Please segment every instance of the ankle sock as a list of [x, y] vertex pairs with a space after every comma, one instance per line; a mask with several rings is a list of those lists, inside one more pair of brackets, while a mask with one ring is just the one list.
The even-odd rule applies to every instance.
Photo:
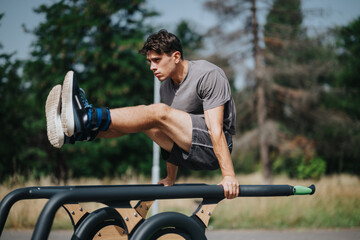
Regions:
[[69, 137], [65, 136], [64, 144], [75, 144], [76, 141], [93, 141], [97, 136], [100, 130], [101, 131], [107, 131], [111, 123], [111, 117], [109, 109], [104, 107], [96, 108], [89, 107], [91, 108], [89, 108], [88, 109], [88, 113], [87, 115], [88, 119], [86, 127], [87, 128], [82, 130], [84, 131], [80, 131], [74, 134], [73, 136]]
[[88, 113], [89, 121], [86, 127], [87, 127], [88, 130], [92, 131], [96, 131], [96, 132], [100, 131], [104, 131], [108, 130], [109, 127], [111, 122], [111, 118], [109, 109], [104, 107], [99, 107], [101, 108], [89, 108]]

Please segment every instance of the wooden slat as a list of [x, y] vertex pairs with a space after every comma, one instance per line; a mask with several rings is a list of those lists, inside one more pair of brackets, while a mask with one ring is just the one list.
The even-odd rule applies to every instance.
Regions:
[[201, 205], [201, 208], [197, 211], [196, 216], [198, 216], [204, 224], [207, 227], [209, 223], [209, 219], [210, 219], [212, 213], [217, 205], [217, 203], [215, 204], [207, 204]]
[[158, 240], [184, 240], [186, 239], [181, 236], [173, 233], [169, 234], [164, 235], [157, 239]]
[[136, 210], [132, 208], [115, 208], [122, 217], [123, 218], [127, 228], [128, 233], [132, 233], [131, 232], [136, 225], [143, 219], [140, 214], [138, 214]]
[[118, 226], [110, 225], [108, 226], [107, 226], [98, 231], [94, 237], [93, 236], [93, 240], [128, 240], [128, 236], [123, 228], [122, 228]]
[[83, 216], [87, 213], [80, 205], [81, 204], [64, 204], [63, 206], [68, 213], [69, 215], [72, 219], [74, 225], [76, 225]]
[[154, 201], [139, 201], [139, 203], [135, 206], [135, 210], [141, 215], [141, 217], [145, 219], [149, 210], [152, 205]]

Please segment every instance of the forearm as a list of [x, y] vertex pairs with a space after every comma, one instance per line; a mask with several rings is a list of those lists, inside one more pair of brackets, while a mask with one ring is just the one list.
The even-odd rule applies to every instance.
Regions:
[[229, 149], [228, 148], [227, 143], [224, 132], [222, 130], [220, 133], [214, 134], [210, 134], [213, 145], [214, 152], [219, 162], [220, 167], [223, 177], [228, 176], [236, 177], [235, 176], [235, 174], [233, 165]]
[[179, 167], [171, 163], [167, 162], [167, 178], [168, 178], [174, 181], [175, 182], [177, 174], [178, 168]]
[[239, 184], [236, 178], [232, 161], [223, 129], [223, 110], [224, 106], [220, 106], [220, 107], [206, 111], [205, 112], [205, 119], [213, 146], [213, 150], [218, 160], [222, 173], [223, 178], [220, 184], [223, 185], [224, 191], [224, 196], [229, 199], [237, 197], [239, 193]]

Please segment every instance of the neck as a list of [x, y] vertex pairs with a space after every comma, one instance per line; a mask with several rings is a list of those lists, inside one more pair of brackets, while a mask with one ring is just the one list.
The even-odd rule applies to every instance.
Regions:
[[181, 60], [177, 66], [177, 69], [173, 76], [171, 78], [175, 85], [177, 85], [181, 83], [185, 78], [187, 74], [188, 70], [188, 62], [184, 59], [185, 60]]

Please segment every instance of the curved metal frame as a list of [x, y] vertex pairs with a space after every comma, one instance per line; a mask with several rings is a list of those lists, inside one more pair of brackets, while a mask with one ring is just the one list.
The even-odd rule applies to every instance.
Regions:
[[[159, 199], [203, 198], [204, 204], [199, 207], [198, 211], [201, 211], [203, 205], [212, 204], [216, 204], [224, 198], [223, 188], [219, 185], [193, 184], [180, 184], [169, 187], [165, 187], [161, 185], [154, 185], [150, 184], [146, 185], [117, 185], [95, 186], [75, 186], [53, 187], [32, 187], [17, 189], [5, 196], [0, 205], [0, 235], [2, 232], [11, 207], [19, 200], [28, 199], [39, 199], [44, 198], [49, 200], [43, 209], [38, 220], [31, 239], [41, 240], [48, 238], [55, 214], [59, 208], [65, 204], [69, 204], [83, 202], [100, 202], [112, 207], [116, 207], [126, 205], [132, 200], [140, 200], [145, 201]], [[241, 185], [239, 197], [259, 197], [282, 196], [314, 194], [315, 190], [314, 184], [308, 188], [298, 186], [282, 185]], [[207, 224], [196, 215], [204, 224], [206, 228]]]
[[92, 234], [96, 235], [96, 233], [101, 229], [96, 229], [99, 228], [104, 227], [104, 223], [110, 222], [108, 221], [111, 220], [115, 220], [110, 223], [122, 227], [122, 229], [124, 229], [124, 235], [125, 233], [125, 228], [124, 228], [125, 224], [124, 221], [121, 216], [114, 208], [109, 207], [105, 207], [96, 210], [88, 215], [88, 216], [84, 221], [83, 220], [75, 230], [72, 237], [72, 240], [83, 240], [90, 239], [90, 235]]

